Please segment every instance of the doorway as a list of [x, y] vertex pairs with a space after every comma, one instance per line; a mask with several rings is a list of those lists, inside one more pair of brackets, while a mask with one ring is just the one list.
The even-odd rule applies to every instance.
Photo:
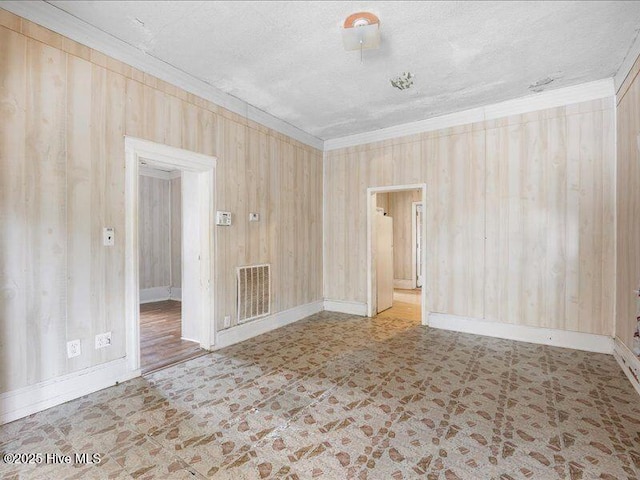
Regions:
[[[216, 158], [131, 137], [125, 137], [125, 220], [125, 271], [126, 283], [125, 302], [127, 318], [126, 346], [127, 360], [130, 371], [145, 373], [183, 360], [185, 351], [177, 344], [165, 351], [164, 358], [145, 358], [146, 365], [142, 363], [142, 351], [147, 347], [152, 352], [162, 337], [172, 336], [189, 350], [200, 352], [210, 350], [215, 336], [215, 327], [211, 314], [213, 310], [213, 293], [210, 287], [214, 267], [211, 254], [214, 245], [213, 214]], [[141, 288], [140, 253], [142, 236], [140, 232], [140, 186], [139, 181], [141, 169], [165, 172], [180, 177], [180, 199], [181, 227], [179, 231], [181, 240], [179, 249], [180, 275], [175, 271], [163, 281], [169, 281], [165, 298], [150, 298], [164, 303], [148, 302], [143, 305], [144, 316], [140, 312]], [[156, 338], [141, 337], [141, 316], [153, 324]], [[153, 295], [159, 296], [166, 285], [161, 285], [160, 290], [152, 289]]]
[[197, 330], [192, 324], [195, 318], [182, 315], [182, 293], [183, 273], [182, 264], [184, 237], [182, 217], [182, 171], [176, 168], [152, 168], [145, 159], [140, 159], [139, 170], [139, 202], [138, 218], [140, 301], [140, 364], [142, 375], [201, 355], [207, 351], [201, 348], [199, 339], [186, 337], [185, 332]]
[[367, 310], [368, 316], [392, 317], [418, 321], [426, 325], [427, 315], [425, 275], [426, 269], [426, 224], [423, 220], [423, 211], [426, 204], [426, 185], [421, 184], [381, 187], [372, 187], [367, 190], [367, 244], [368, 280], [367, 284], [368, 301]]

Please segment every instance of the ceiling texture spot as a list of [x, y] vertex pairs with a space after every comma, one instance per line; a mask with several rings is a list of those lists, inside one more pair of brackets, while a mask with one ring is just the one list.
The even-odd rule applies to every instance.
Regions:
[[[611, 77], [616, 73], [635, 38], [640, 22], [640, 2], [559, 1], [555, 2], [407, 2], [384, 1], [270, 2], [183, 1], [171, 2], [102, 1], [50, 1], [52, 5], [209, 84], [324, 140], [416, 121], [548, 90]], [[371, 12], [380, 19], [380, 48], [360, 52], [344, 50], [341, 31], [344, 19], [356, 11]], [[389, 86], [389, 79], [409, 70], [415, 77], [413, 87], [401, 93]]]

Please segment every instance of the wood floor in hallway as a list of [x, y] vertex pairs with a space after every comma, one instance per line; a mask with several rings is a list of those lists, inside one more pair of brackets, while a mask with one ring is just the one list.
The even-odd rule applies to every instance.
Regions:
[[206, 350], [201, 349], [197, 342], [181, 339], [181, 302], [170, 300], [164, 301], [142, 304], [140, 309], [141, 369], [144, 374], [205, 354]]
[[393, 303], [392, 307], [385, 311], [379, 313], [378, 316], [382, 318], [398, 318], [420, 322], [421, 320], [421, 289], [406, 290], [404, 289], [394, 289], [393, 298]]

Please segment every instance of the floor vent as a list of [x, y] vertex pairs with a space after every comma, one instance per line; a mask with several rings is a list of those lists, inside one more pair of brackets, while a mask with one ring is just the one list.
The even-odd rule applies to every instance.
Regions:
[[237, 272], [238, 323], [244, 322], [268, 315], [270, 314], [270, 264], [259, 265], [238, 267]]

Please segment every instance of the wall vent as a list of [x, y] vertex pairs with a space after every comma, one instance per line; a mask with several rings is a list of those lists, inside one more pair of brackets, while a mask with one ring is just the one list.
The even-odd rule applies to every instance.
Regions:
[[259, 265], [237, 267], [237, 273], [238, 323], [244, 322], [268, 315], [270, 314], [270, 264], [263, 264]]

